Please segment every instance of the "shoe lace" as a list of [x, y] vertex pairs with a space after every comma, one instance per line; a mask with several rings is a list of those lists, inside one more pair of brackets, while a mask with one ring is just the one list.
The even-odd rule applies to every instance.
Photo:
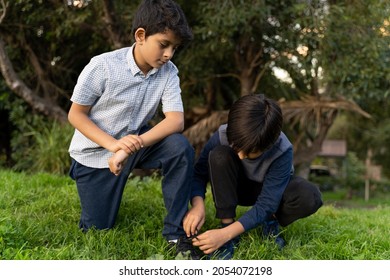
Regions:
[[176, 252], [184, 257], [190, 257], [193, 259], [197, 259], [201, 258], [201, 255], [195, 248], [192, 244], [191, 238], [188, 238], [183, 236], [178, 239], [176, 246]]

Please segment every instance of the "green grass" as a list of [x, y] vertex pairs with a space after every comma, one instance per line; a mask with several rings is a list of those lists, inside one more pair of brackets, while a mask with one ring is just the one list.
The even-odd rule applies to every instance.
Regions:
[[[45, 174], [28, 175], [4, 170], [0, 170], [0, 259], [7, 260], [94, 260], [173, 259], [174, 257], [167, 253], [167, 244], [161, 235], [162, 223], [165, 212], [162, 199], [159, 179], [147, 177], [143, 179], [135, 178], [130, 180], [125, 190], [121, 207], [115, 228], [107, 231], [92, 231], [83, 234], [78, 228], [80, 209], [75, 183], [68, 177]], [[235, 254], [235, 259], [248, 260], [266, 259], [273, 260], [365, 260], [390, 259], [390, 205], [385, 202], [375, 207], [335, 207], [333, 202], [322, 207], [316, 214], [296, 222], [282, 230], [288, 245], [280, 252], [271, 240], [262, 240], [259, 228], [243, 234], [240, 245]], [[209, 191], [207, 201], [207, 220], [203, 230], [217, 226], [218, 222], [214, 217], [214, 211]], [[244, 212], [247, 208], [238, 208], [239, 214]]]

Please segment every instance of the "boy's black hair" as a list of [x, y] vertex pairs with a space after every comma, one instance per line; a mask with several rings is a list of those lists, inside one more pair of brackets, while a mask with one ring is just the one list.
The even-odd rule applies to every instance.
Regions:
[[193, 39], [193, 35], [183, 11], [177, 3], [171, 0], [143, 0], [139, 6], [133, 20], [132, 31], [133, 39], [137, 28], [144, 28], [146, 37], [159, 33], [163, 33], [167, 31], [167, 29], [171, 30], [180, 40], [182, 45], [184, 45]]
[[263, 152], [271, 147], [276, 141], [280, 135], [283, 123], [283, 118], [281, 109], [275, 100], [266, 97], [262, 94], [251, 94], [239, 98], [232, 106], [228, 115], [227, 134], [228, 142], [236, 152], [242, 151], [246, 154], [253, 152]]

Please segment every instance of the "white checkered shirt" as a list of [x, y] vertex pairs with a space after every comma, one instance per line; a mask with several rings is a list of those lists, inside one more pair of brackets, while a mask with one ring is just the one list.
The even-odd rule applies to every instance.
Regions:
[[[91, 59], [90, 63], [84, 68], [79, 77], [70, 101], [81, 105], [92, 106], [88, 117], [104, 131], [117, 139], [129, 134], [135, 134], [154, 117], [161, 101], [163, 112], [178, 111], [183, 113], [183, 108], [178, 70], [172, 62], [168, 62], [158, 69], [153, 69], [145, 76], [135, 62], [133, 55], [134, 46], [102, 54]], [[83, 165], [96, 168], [108, 168], [108, 159], [112, 156], [111, 152], [98, 145], [83, 135], [76, 129], [69, 148], [70, 156]]]

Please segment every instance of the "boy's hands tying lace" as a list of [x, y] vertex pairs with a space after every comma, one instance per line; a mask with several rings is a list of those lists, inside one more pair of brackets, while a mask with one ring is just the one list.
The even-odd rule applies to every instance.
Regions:
[[201, 234], [194, 236], [196, 237], [192, 239], [192, 243], [195, 247], [196, 246], [206, 254], [210, 254], [217, 250], [219, 248], [228, 241], [230, 240], [228, 236], [229, 235], [224, 232], [224, 229], [212, 229], [214, 230], [209, 230]]

